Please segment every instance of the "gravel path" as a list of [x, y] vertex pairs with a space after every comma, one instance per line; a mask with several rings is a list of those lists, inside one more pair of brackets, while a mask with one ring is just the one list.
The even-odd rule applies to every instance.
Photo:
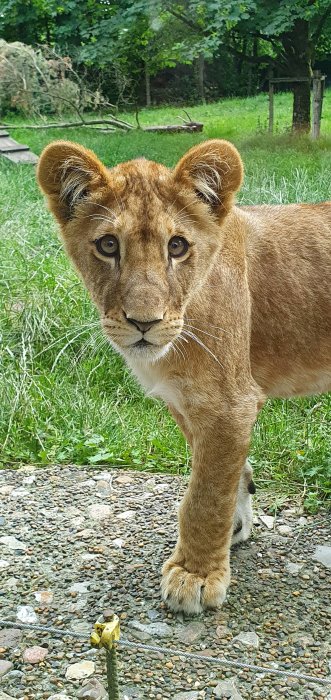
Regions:
[[[100, 700], [105, 697], [104, 653], [91, 649], [88, 640], [92, 626], [102, 611], [110, 607], [120, 616], [122, 636], [129, 640], [174, 647], [208, 656], [214, 655], [331, 678], [331, 522], [326, 513], [303, 517], [287, 504], [274, 520], [257, 502], [256, 523], [252, 539], [232, 553], [232, 583], [227, 601], [221, 610], [190, 619], [170, 614], [161, 603], [159, 595], [159, 570], [176, 540], [176, 508], [184, 488], [184, 481], [175, 477], [118, 471], [72, 468], [5, 470], [0, 473], [0, 535], [1, 617], [14, 621], [32, 622], [86, 634], [86, 640], [60, 639], [47, 634], [0, 628], [0, 699], [49, 700]], [[331, 699], [331, 687], [243, 671], [226, 670], [203, 662], [188, 662], [177, 655], [165, 656], [120, 648], [119, 657], [120, 686], [123, 700], [163, 699], [192, 700], [218, 698], [246, 699], [278, 698]]]

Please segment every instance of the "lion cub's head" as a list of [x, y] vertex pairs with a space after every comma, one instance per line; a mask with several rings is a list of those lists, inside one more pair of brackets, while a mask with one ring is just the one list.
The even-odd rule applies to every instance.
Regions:
[[144, 159], [123, 163], [109, 170], [98, 160], [94, 153], [75, 143], [60, 141], [50, 144], [42, 153], [38, 169], [38, 177], [41, 188], [47, 195], [50, 208], [60, 224], [66, 249], [79, 271], [100, 313], [103, 327], [112, 344], [127, 357], [139, 357], [146, 360], [155, 360], [163, 355], [182, 331], [184, 314], [190, 299], [206, 276], [216, 253], [222, 244], [222, 223], [231, 208], [234, 194], [241, 184], [243, 171], [240, 156], [232, 144], [219, 140], [211, 140], [192, 148], [179, 162], [174, 170]]

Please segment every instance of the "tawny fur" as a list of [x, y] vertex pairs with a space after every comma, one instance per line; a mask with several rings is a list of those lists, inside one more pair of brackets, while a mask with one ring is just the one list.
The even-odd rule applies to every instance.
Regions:
[[[192, 613], [223, 603], [230, 580], [229, 551], [232, 534], [242, 522], [242, 532], [232, 536], [235, 541], [247, 538], [251, 524], [251, 505], [246, 486], [252, 474], [246, 462], [252, 426], [266, 396], [293, 396], [328, 391], [331, 387], [331, 203], [306, 205], [235, 207], [234, 196], [242, 183], [243, 169], [239, 154], [229, 142], [212, 140], [192, 148], [173, 170], [143, 159], [122, 164], [108, 171], [93, 153], [74, 143], [56, 142], [47, 147], [41, 157], [38, 170], [40, 184], [59, 223], [66, 248], [100, 312], [103, 329], [116, 349], [121, 353], [147, 392], [165, 400], [193, 450], [192, 475], [179, 511], [179, 537], [175, 551], [163, 568], [162, 595], [172, 609]], [[120, 257], [107, 259], [97, 250], [95, 241], [108, 233], [119, 240]], [[183, 236], [191, 246], [181, 259], [169, 259], [168, 242], [172, 236]], [[151, 346], [133, 347], [144, 333], [130, 319], [140, 322], [157, 321], [144, 334]]]

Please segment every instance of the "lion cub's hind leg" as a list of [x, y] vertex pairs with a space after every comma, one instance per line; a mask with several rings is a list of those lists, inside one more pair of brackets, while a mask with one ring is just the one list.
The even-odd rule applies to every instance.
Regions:
[[236, 509], [234, 519], [232, 539], [231, 546], [238, 544], [247, 540], [250, 535], [253, 521], [252, 496], [255, 492], [255, 485], [253, 479], [253, 470], [248, 460], [246, 460], [241, 475], [239, 484]]

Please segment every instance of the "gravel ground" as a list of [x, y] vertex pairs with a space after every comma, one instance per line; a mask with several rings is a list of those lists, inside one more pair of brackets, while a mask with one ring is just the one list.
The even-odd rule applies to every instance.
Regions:
[[[227, 600], [222, 609], [190, 619], [170, 614], [161, 603], [159, 595], [159, 573], [162, 562], [172, 549], [176, 538], [176, 509], [185, 485], [182, 479], [170, 476], [118, 471], [71, 468], [5, 470], [0, 473], [0, 541], [1, 617], [14, 621], [32, 622], [86, 634], [86, 641], [68, 637], [60, 639], [47, 633], [0, 629], [0, 699], [49, 700], [101, 700], [105, 695], [104, 653], [90, 648], [88, 640], [91, 628], [104, 609], [111, 607], [120, 616], [122, 637], [129, 640], [169, 646], [210, 656], [216, 655], [247, 662], [292, 670], [331, 679], [331, 522], [326, 513], [303, 517], [288, 503], [274, 520], [263, 507], [263, 494], [256, 503], [256, 522], [252, 539], [232, 552], [232, 583]], [[243, 671], [226, 670], [205, 662], [190, 662], [175, 655], [153, 654], [121, 647], [119, 651], [119, 674], [122, 699], [193, 700], [217, 698], [247, 699], [278, 698], [331, 699], [331, 687]]]

